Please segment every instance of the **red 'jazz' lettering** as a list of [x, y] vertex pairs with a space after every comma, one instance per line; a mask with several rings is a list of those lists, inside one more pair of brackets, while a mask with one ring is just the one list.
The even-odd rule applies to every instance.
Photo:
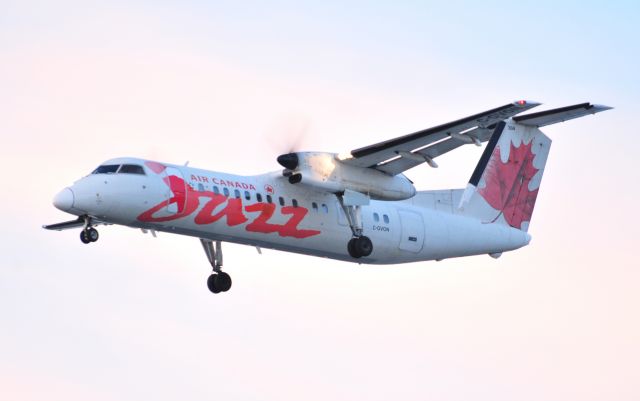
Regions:
[[216, 221], [219, 217], [214, 220], [212, 214], [216, 207], [217, 207], [226, 201], [226, 197], [220, 194], [216, 194], [211, 192], [205, 192], [206, 196], [210, 198], [210, 199], [196, 216], [194, 220], [196, 224], [208, 224]]
[[281, 236], [285, 237], [304, 238], [320, 234], [320, 231], [316, 230], [300, 230], [296, 227], [304, 218], [308, 212], [307, 208], [287, 206], [282, 208], [281, 211], [282, 214], [292, 214], [292, 216], [279, 232]]
[[[174, 220], [191, 215], [198, 209], [201, 197], [206, 198], [207, 202], [194, 218], [194, 222], [199, 225], [211, 224], [220, 220], [225, 216], [227, 226], [235, 226], [247, 222], [248, 218], [244, 215], [242, 202], [241, 198], [228, 198], [223, 195], [208, 191], [196, 191], [181, 178], [174, 175], [162, 178], [166, 185], [170, 188], [173, 195], [170, 199], [161, 202], [138, 216], [138, 221], [149, 222], [164, 222]], [[274, 224], [267, 221], [272, 218], [277, 205], [269, 203], [257, 203], [245, 206], [244, 212], [261, 212], [253, 221], [246, 225], [245, 230], [250, 232], [267, 233], [277, 233], [282, 237], [305, 238], [320, 234], [319, 230], [306, 230], [297, 228], [308, 212], [308, 209], [301, 207], [282, 207], [281, 211], [282, 215], [292, 215], [285, 224]], [[154, 215], [174, 203], [177, 205], [177, 212], [168, 216], [155, 217]], [[165, 166], [159, 163], [147, 162], [147, 166], [159, 174], [165, 170]], [[255, 190], [254, 184], [234, 183], [238, 186], [243, 185]], [[226, 205], [221, 210], [214, 214], [215, 210], [226, 201]], [[219, 180], [225, 185], [233, 186], [234, 182]]]
[[253, 232], [268, 233], [279, 232], [281, 225], [273, 224], [266, 222], [273, 216], [275, 209], [275, 204], [265, 203], [258, 203], [246, 206], [245, 209], [248, 212], [261, 212], [259, 216], [252, 222], [248, 224], [245, 228], [248, 231]]
[[[157, 205], [139, 215], [138, 220], [146, 222], [164, 222], [169, 221], [190, 215], [199, 207], [199, 201], [197, 195], [198, 193], [192, 190], [181, 178], [174, 176], [164, 177], [163, 181], [171, 188], [174, 195], [168, 200], [162, 201]], [[168, 216], [158, 217], [154, 217], [154, 214], [174, 203], [177, 205], [177, 213]]]
[[[208, 203], [195, 218], [195, 223], [200, 225], [213, 223], [225, 216], [227, 217], [227, 225], [232, 226], [242, 224], [248, 220], [242, 212], [242, 206], [241, 199], [235, 198], [228, 199], [227, 206], [219, 212], [213, 215], [211, 213], [215, 207], [224, 201], [224, 195], [222, 202], [218, 202], [217, 197], [221, 195], [213, 195], [217, 198]], [[214, 204], [209, 208], [209, 204]]]

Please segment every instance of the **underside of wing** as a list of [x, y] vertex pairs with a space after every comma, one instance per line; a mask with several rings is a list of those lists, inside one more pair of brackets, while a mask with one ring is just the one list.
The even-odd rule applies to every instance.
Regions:
[[391, 175], [395, 175], [425, 162], [435, 166], [432, 159], [452, 150], [464, 144], [473, 143], [479, 144], [489, 139], [493, 128], [496, 123], [539, 105], [540, 103], [521, 100], [455, 121], [364, 147], [351, 151], [351, 157], [343, 160], [344, 163], [360, 167], [367, 167], [379, 170]]

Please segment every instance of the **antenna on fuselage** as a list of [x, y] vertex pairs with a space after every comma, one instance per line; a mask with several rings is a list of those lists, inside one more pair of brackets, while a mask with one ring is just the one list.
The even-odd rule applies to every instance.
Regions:
[[188, 167], [189, 161], [186, 161], [184, 164], [185, 168], [187, 165]]

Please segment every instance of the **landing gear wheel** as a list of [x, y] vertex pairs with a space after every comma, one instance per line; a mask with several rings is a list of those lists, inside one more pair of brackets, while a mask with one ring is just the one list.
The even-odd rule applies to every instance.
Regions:
[[225, 292], [230, 289], [232, 285], [232, 281], [230, 275], [222, 271], [217, 274], [216, 282], [216, 286], [223, 292]]
[[88, 232], [86, 231], [88, 230], [82, 230], [80, 233], [80, 238], [81, 242], [85, 244], [90, 244], [88, 243], [92, 242]]
[[218, 272], [220, 273], [215, 273], [210, 275], [207, 281], [207, 285], [210, 291], [215, 294], [228, 291], [231, 287], [232, 283], [231, 277], [227, 273], [223, 272]]
[[372, 253], [373, 249], [373, 245], [370, 239], [365, 236], [361, 236], [363, 237], [356, 238], [353, 244], [354, 249], [357, 254], [364, 257], [368, 256]]
[[207, 281], [207, 285], [210, 291], [215, 294], [216, 294], [222, 291], [216, 286], [216, 282], [217, 274], [212, 274], [208, 277]]
[[347, 247], [349, 255], [354, 258], [358, 258], [362, 255], [357, 254], [355, 248], [354, 243], [356, 240], [356, 238], [351, 238], [348, 242]]
[[370, 255], [372, 253], [373, 247], [371, 240], [365, 236], [353, 238], [349, 241], [347, 246], [349, 255], [355, 258], [365, 257]]
[[90, 242], [95, 242], [99, 239], [99, 235], [98, 231], [94, 228], [88, 228], [90, 229], [86, 230], [88, 238], [89, 238]]

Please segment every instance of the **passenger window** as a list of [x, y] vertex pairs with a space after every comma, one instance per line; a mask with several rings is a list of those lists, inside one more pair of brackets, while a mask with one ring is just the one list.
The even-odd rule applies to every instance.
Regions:
[[251, 200], [251, 195], [249, 191], [245, 191], [244, 194], [245, 199], [247, 200]]
[[298, 203], [296, 199], [292, 199], [292, 204], [294, 208], [297, 208], [298, 207]]
[[373, 214], [374, 222], [378, 223], [376, 222], [379, 222], [380, 219], [378, 213], [375, 213]]
[[204, 192], [205, 189], [203, 184], [202, 183], [198, 183], [198, 191], [203, 192]]
[[220, 192], [219, 193], [219, 188], [216, 186], [213, 187], [213, 191], [215, 194], [219, 194]]
[[256, 197], [257, 202], [262, 202], [262, 196], [259, 192], [258, 194], [257, 192]]
[[389, 221], [389, 217], [385, 214], [383, 214], [383, 219], [384, 223], [387, 223], [388, 225]]
[[267, 194], [266, 197], [267, 201], [269, 204], [273, 203], [271, 195]]
[[240, 192], [240, 191], [236, 189], [235, 191], [234, 189], [234, 194], [235, 198], [239, 198], [238, 199], [241, 197]]
[[328, 214], [329, 210], [326, 204], [323, 203], [322, 205], [322, 209], [325, 214]]
[[285, 204], [284, 198], [283, 197], [279, 197], [279, 202], [280, 206], [284, 206]]
[[226, 187], [224, 187], [223, 190], [224, 196], [229, 197], [230, 193], [228, 188]]
[[139, 165], [123, 164], [118, 171], [118, 173], [132, 174], [145, 175], [145, 173], [143, 167]]
[[92, 172], [92, 174], [111, 174], [116, 173], [120, 165], [101, 165]]
[[314, 212], [318, 212], [318, 206], [316, 202], [312, 202], [312, 208]]

